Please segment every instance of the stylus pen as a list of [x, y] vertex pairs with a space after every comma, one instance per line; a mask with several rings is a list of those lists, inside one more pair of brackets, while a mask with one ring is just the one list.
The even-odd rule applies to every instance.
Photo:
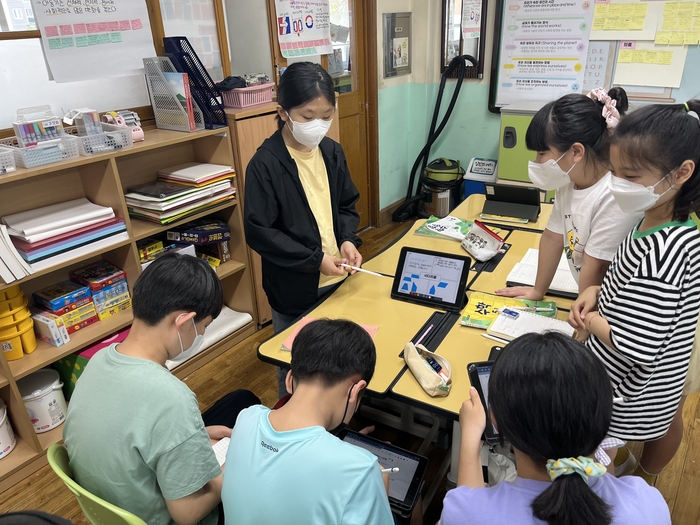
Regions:
[[536, 312], [545, 312], [554, 311], [554, 309], [549, 307], [540, 307], [518, 306], [511, 306], [503, 308], [497, 309], [498, 313], [506, 309], [525, 311]]
[[339, 265], [356, 271], [373, 275], [377, 276], [384, 277], [384, 275], [358, 267], [343, 263]]
[[389, 468], [381, 469], [381, 473], [383, 474], [388, 473], [392, 473], [399, 472], [399, 467], [392, 467], [394, 468]]

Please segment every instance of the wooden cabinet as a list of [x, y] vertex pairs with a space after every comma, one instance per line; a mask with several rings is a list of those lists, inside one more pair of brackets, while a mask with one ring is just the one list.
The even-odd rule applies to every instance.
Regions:
[[[226, 305], [237, 311], [250, 313], [254, 318], [252, 322], [173, 370], [176, 376], [183, 378], [256, 331], [256, 312], [247, 245], [245, 241], [241, 206], [239, 198], [165, 226], [129, 217], [123, 191], [132, 185], [156, 180], [158, 169], [186, 162], [205, 162], [233, 165], [233, 157], [228, 129], [188, 133], [160, 130], [146, 131], [146, 141], [137, 143], [131, 149], [74, 159], [30, 169], [18, 169], [11, 174], [0, 176], [0, 217], [85, 196], [96, 204], [113, 207], [116, 215], [125, 219], [129, 238], [110, 246], [37, 272], [19, 281], [24, 294], [29, 297], [36, 290], [67, 279], [69, 272], [88, 263], [104, 259], [126, 270], [130, 291], [141, 272], [136, 241], [162, 233], [170, 227], [204, 216], [216, 217], [227, 222], [231, 228], [230, 250], [233, 258], [217, 268], [217, 273], [222, 282]], [[39, 340], [37, 349], [19, 360], [9, 361], [0, 352], [0, 397], [4, 400], [17, 441], [16, 448], [0, 461], [0, 492], [46, 464], [45, 452], [50, 445], [62, 440], [63, 425], [42, 434], [35, 433], [15, 381], [132, 324], [132, 310], [126, 310], [110, 318], [73, 333], [68, 344], [56, 348]], [[11, 286], [0, 283], [0, 290]]]
[[[239, 184], [240, 197], [244, 202], [245, 196], [245, 171], [249, 162], [263, 141], [274, 133], [278, 128], [276, 119], [277, 111], [276, 101], [248, 108], [236, 109], [227, 108], [226, 113], [233, 143], [235, 167]], [[258, 323], [261, 325], [271, 321], [271, 310], [265, 293], [262, 287], [262, 270], [260, 257], [254, 250], [249, 250], [255, 290]], [[338, 119], [335, 117], [327, 136], [339, 142], [340, 138]]]

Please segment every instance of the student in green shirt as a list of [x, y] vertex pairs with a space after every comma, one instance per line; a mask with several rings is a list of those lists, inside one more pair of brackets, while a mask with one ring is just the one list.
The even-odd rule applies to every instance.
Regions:
[[63, 435], [70, 459], [70, 467], [80, 485], [100, 497], [135, 514], [150, 525], [193, 525], [197, 523], [217, 524], [223, 473], [212, 449], [212, 443], [229, 435], [239, 412], [249, 406], [259, 404], [259, 399], [250, 392], [241, 390], [228, 394], [202, 416], [194, 393], [165, 367], [166, 360], [194, 354], [201, 345], [205, 328], [221, 311], [223, 300], [221, 285], [214, 271], [202, 259], [172, 253], [157, 259], [137, 280], [133, 290], [134, 320], [127, 340], [98, 352], [80, 377], [70, 403]]

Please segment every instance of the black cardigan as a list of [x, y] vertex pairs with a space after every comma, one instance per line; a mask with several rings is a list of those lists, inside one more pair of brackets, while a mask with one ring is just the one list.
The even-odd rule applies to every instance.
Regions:
[[[261, 145], [247, 167], [245, 185], [245, 231], [248, 245], [262, 257], [263, 288], [273, 309], [283, 314], [300, 315], [317, 302], [319, 271], [323, 255], [320, 233], [298, 174], [297, 166], [288, 151], [279, 129]], [[347, 240], [359, 247], [362, 242], [356, 233], [360, 218], [354, 206], [360, 195], [350, 177], [345, 157], [341, 145], [326, 137], [320, 143], [329, 181], [334, 230], [338, 248]]]

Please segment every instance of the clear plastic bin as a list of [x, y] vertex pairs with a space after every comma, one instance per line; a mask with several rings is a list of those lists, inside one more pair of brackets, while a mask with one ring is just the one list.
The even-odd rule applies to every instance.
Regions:
[[272, 90], [275, 84], [271, 82], [265, 84], [243, 88], [238, 88], [228, 91], [222, 91], [222, 96], [225, 107], [240, 108], [266, 103], [272, 101]]
[[10, 173], [16, 171], [16, 166], [13, 152], [11, 148], [7, 147], [0, 146], [0, 175]]
[[[103, 134], [82, 136], [77, 137], [80, 155], [89, 156], [133, 147], [133, 137], [131, 128], [117, 126], [105, 123], [102, 123]], [[77, 128], [67, 128], [69, 132]]]
[[79, 157], [79, 151], [78, 142], [76, 138], [68, 136], [64, 136], [59, 141], [26, 148], [19, 146], [16, 137], [1, 140], [0, 145], [8, 147], [13, 151], [16, 165], [23, 168], [30, 168], [59, 161]]

